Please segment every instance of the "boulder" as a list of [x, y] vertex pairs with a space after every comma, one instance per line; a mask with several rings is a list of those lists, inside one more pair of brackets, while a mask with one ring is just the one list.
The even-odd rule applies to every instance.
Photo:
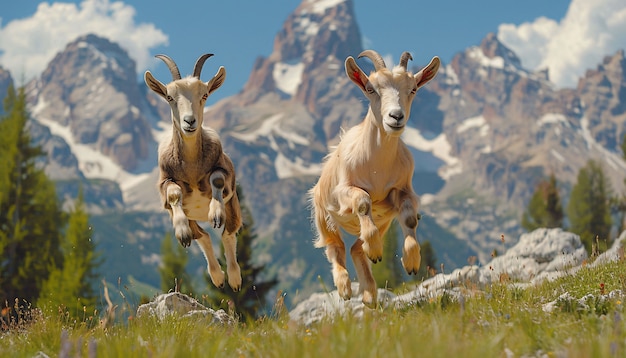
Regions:
[[137, 318], [148, 315], [155, 316], [162, 319], [172, 315], [180, 316], [184, 318], [189, 317], [198, 317], [209, 318], [212, 324], [231, 325], [235, 324], [236, 319], [228, 314], [222, 309], [216, 311], [210, 308], [205, 307], [196, 300], [184, 294], [177, 292], [166, 293], [158, 296], [150, 302], [139, 306], [137, 310]]

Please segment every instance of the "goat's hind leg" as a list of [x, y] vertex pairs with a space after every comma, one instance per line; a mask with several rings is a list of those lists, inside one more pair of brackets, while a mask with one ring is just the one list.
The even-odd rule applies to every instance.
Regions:
[[189, 221], [191, 227], [194, 232], [195, 236], [200, 247], [203, 252], [208, 264], [208, 273], [214, 285], [219, 288], [223, 288], [225, 279], [225, 276], [216, 258], [213, 248], [211, 239], [209, 234], [196, 223], [198, 222], [191, 220], [193, 221]]
[[212, 191], [212, 197], [209, 204], [208, 221], [212, 224], [214, 228], [219, 228], [223, 226], [225, 221], [225, 209], [223, 196], [226, 180], [224, 173], [220, 170], [217, 170], [211, 174], [209, 180]]
[[236, 251], [237, 239], [235, 233], [230, 233], [225, 230], [222, 235], [222, 240], [224, 249], [224, 253], [226, 260], [228, 277], [228, 281], [229, 285], [235, 292], [241, 290], [242, 281], [240, 267], [237, 261], [236, 255]]
[[226, 221], [222, 235], [222, 241], [224, 249], [224, 254], [226, 259], [228, 278], [228, 282], [231, 288], [235, 291], [239, 291], [242, 285], [241, 270], [236, 258], [237, 250], [237, 239], [236, 234], [242, 226], [241, 212], [238, 197], [236, 192], [231, 192], [232, 196], [226, 198], [227, 202], [225, 203], [226, 213]]
[[188, 219], [183, 210], [182, 205], [183, 194], [180, 186], [172, 181], [166, 181], [164, 185], [166, 185], [165, 191], [166, 195], [167, 204], [171, 207], [172, 221], [176, 237], [183, 247], [189, 247], [193, 238], [193, 234]]
[[351, 248], [350, 252], [356, 271], [359, 283], [359, 291], [363, 294], [362, 301], [365, 305], [371, 308], [375, 308], [377, 301], [377, 289], [375, 280], [373, 276], [370, 263], [363, 249], [363, 241], [358, 239], [357, 239]]
[[352, 290], [348, 272], [346, 266], [346, 252], [344, 243], [339, 233], [334, 230], [329, 230], [325, 219], [322, 214], [315, 212], [316, 224], [319, 235], [315, 245], [317, 247], [325, 247], [325, 251], [328, 261], [331, 263], [333, 280], [339, 294], [345, 301], [352, 297]]

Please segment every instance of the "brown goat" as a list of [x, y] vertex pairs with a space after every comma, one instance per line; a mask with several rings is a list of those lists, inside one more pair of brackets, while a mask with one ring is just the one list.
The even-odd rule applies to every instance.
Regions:
[[408, 274], [417, 274], [420, 266], [420, 247], [416, 239], [416, 229], [418, 225], [418, 198], [412, 187], [414, 164], [411, 153], [400, 138], [410, 114], [411, 104], [417, 90], [435, 77], [440, 64], [439, 57], [434, 57], [428, 66], [415, 74], [407, 73], [407, 63], [411, 56], [408, 52], [402, 54], [399, 65], [392, 70], [387, 69], [381, 56], [373, 50], [365, 50], [358, 56], [371, 58], [376, 69], [367, 77], [351, 56], [345, 60], [346, 74], [362, 91], [370, 102], [364, 121], [347, 131], [336, 148], [327, 156], [318, 182], [310, 192], [313, 205], [313, 215], [318, 233], [315, 247], [326, 247], [326, 256], [331, 264], [334, 283], [341, 297], [348, 300], [352, 295], [351, 283], [346, 266], [346, 249], [340, 234], [340, 227], [352, 235], [359, 236], [350, 250], [365, 305], [375, 306], [377, 302], [377, 289], [368, 258], [375, 263], [382, 259], [383, 247], [382, 237], [388, 229], [393, 219], [397, 217], [404, 236], [402, 263]]
[[166, 62], [174, 80], [166, 85], [155, 79], [148, 70], [145, 74], [145, 81], [149, 88], [170, 103], [173, 126], [171, 138], [161, 143], [159, 147], [159, 158], [160, 176], [158, 188], [165, 207], [171, 215], [176, 237], [183, 247], [189, 247], [193, 238], [197, 241], [205, 256], [208, 263], [208, 271], [214, 285], [221, 288], [224, 284], [224, 274], [215, 256], [210, 236], [196, 221], [208, 221], [215, 228], [223, 227], [222, 238], [227, 267], [229, 285], [236, 291], [240, 289], [242, 281], [239, 267], [236, 257], [236, 234], [242, 226], [241, 213], [236, 190], [235, 171], [232, 161], [223, 151], [219, 137], [214, 130], [202, 127], [204, 105], [209, 95], [223, 84], [225, 77], [225, 69], [221, 66], [213, 78], [205, 83], [200, 80], [200, 75], [203, 64], [213, 54], [205, 54], [198, 59], [195, 65], [193, 75], [181, 79], [180, 73], [174, 61], [164, 55], [155, 56]]

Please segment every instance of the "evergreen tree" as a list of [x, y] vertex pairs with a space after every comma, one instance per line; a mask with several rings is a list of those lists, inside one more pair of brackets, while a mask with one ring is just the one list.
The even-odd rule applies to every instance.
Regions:
[[161, 289], [165, 292], [173, 291], [177, 290], [182, 293], [189, 294], [193, 292], [193, 288], [190, 275], [186, 272], [186, 268], [188, 260], [188, 256], [186, 250], [176, 242], [170, 231], [166, 234], [161, 246], [162, 264], [159, 268], [159, 272], [161, 277]]
[[81, 189], [74, 203], [74, 207], [69, 214], [68, 226], [61, 243], [61, 249], [63, 256], [63, 262], [61, 267], [52, 269], [49, 277], [43, 285], [38, 304], [53, 311], [65, 307], [72, 317], [83, 318], [94, 313], [96, 305], [96, 292], [94, 285], [97, 281], [97, 269], [101, 262], [96, 252], [89, 223], [89, 216], [84, 207], [83, 193]]
[[421, 261], [419, 270], [416, 276], [417, 280], [422, 280], [426, 279], [430, 277], [429, 269], [437, 271], [437, 260], [435, 252], [430, 242], [431, 241], [424, 241], [421, 245]]
[[32, 145], [27, 130], [27, 122], [29, 118], [26, 108], [26, 98], [23, 87], [17, 91], [11, 86], [4, 102], [4, 114], [0, 120], [0, 299], [0, 304], [12, 306], [15, 299], [23, 300], [32, 303], [38, 298], [42, 284], [48, 277], [51, 268], [58, 267], [61, 261], [59, 246], [61, 234], [65, 219], [58, 202], [53, 182], [48, 179], [43, 170], [36, 165], [36, 159], [44, 154], [40, 147]]
[[[212, 296], [214, 303], [229, 311], [231, 310], [230, 304], [234, 307], [234, 311], [239, 314], [242, 320], [251, 320], [257, 317], [260, 309], [266, 306], [267, 302], [267, 296], [270, 291], [278, 282], [276, 278], [267, 279], [266, 281], [260, 281], [261, 275], [265, 269], [265, 265], [256, 265], [252, 262], [253, 256], [253, 248], [257, 235], [254, 230], [254, 222], [250, 211], [244, 204], [244, 199], [242, 191], [239, 185], [237, 185], [237, 192], [242, 212], [243, 226], [238, 236], [237, 253], [237, 258], [241, 269], [242, 283], [241, 289], [237, 292], [233, 292], [227, 284], [223, 290], [214, 290], [209, 294]], [[210, 282], [210, 278], [206, 275], [207, 282]]]
[[563, 210], [555, 177], [553, 173], [547, 180], [543, 180], [538, 184], [534, 193], [530, 200], [526, 211], [522, 217], [522, 227], [528, 231], [532, 231], [538, 228], [557, 228], [563, 226]]
[[[612, 198], [611, 207], [613, 212], [617, 215], [618, 219], [617, 226], [617, 235], [620, 235], [626, 228], [626, 193], [621, 193]], [[621, 145], [622, 155], [622, 159], [626, 160], [626, 133], [623, 137]], [[624, 178], [624, 182], [626, 186], [626, 178]]]
[[401, 254], [399, 246], [399, 229], [397, 221], [394, 220], [389, 229], [383, 238], [383, 258], [381, 262], [374, 265], [372, 265], [372, 272], [377, 283], [381, 287], [393, 290], [399, 288], [403, 281], [405, 271], [401, 263], [400, 256]]
[[[570, 231], [579, 235], [585, 246], [589, 254], [595, 254], [592, 249], [596, 242], [596, 236], [608, 246], [610, 242], [611, 217], [609, 207], [610, 185], [600, 164], [591, 159], [579, 172], [576, 183], [572, 190], [569, 203], [567, 209], [568, 216], [571, 226]], [[599, 251], [606, 249], [606, 246], [596, 248]]]

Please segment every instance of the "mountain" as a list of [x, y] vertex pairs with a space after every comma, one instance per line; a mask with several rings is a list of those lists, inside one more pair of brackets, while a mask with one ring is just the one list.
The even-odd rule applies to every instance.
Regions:
[[[610, 55], [581, 78], [577, 88], [560, 89], [550, 82], [548, 71], [533, 72], [524, 68], [515, 53], [502, 44], [494, 34], [487, 34], [480, 44], [461, 51], [441, 67], [437, 77], [417, 93], [403, 138], [413, 154], [416, 167], [413, 184], [422, 201], [418, 240], [430, 242], [444, 270], [464, 266], [472, 255], [482, 263], [491, 261], [490, 253], [512, 247], [521, 233], [520, 216], [538, 181], [554, 172], [563, 198], [567, 199], [579, 169], [591, 158], [602, 163], [615, 192], [623, 192], [626, 169], [619, 146], [626, 131], [625, 51]], [[305, 0], [289, 15], [275, 39], [272, 54], [258, 58], [242, 91], [205, 109], [205, 124], [218, 130], [225, 149], [236, 165], [237, 177], [255, 221], [258, 238], [254, 250], [258, 263], [266, 265], [268, 275], [277, 275], [282, 291], [295, 294], [288, 302], [300, 301], [310, 292], [318, 290], [320, 280], [332, 287], [330, 269], [322, 250], [312, 248], [313, 234], [307, 191], [315, 184], [328, 149], [338, 143], [342, 131], [362, 121], [369, 103], [344, 73], [344, 58], [358, 55], [363, 49], [352, 0]], [[52, 60], [42, 75], [27, 85], [32, 121], [32, 139], [46, 149], [45, 170], [56, 181], [60, 195], [68, 201], [82, 185], [93, 218], [94, 236], [104, 250], [108, 281], [130, 275], [158, 287], [159, 244], [171, 226], [156, 194], [156, 143], [170, 127], [168, 104], [151, 94], [137, 78], [135, 63], [120, 46], [96, 35], [85, 35], [72, 42]], [[190, 269], [198, 278], [205, 267], [199, 251], [192, 245]], [[367, 60], [357, 60], [366, 71], [372, 68]], [[414, 72], [423, 64], [411, 63]]]
[[532, 73], [522, 68], [519, 59], [499, 41], [494, 34], [488, 34], [480, 44], [456, 55], [429, 87], [441, 101], [438, 108], [443, 114], [443, 133], [451, 148], [450, 155], [457, 159], [440, 170], [448, 177], [445, 185], [427, 208], [435, 215], [439, 224], [450, 229], [457, 237], [467, 242], [476, 251], [483, 262], [488, 261], [488, 253], [498, 248], [500, 234], [516, 238], [521, 232], [519, 222], [520, 215], [537, 182], [551, 173], [555, 174], [561, 188], [561, 197], [567, 200], [570, 187], [575, 183], [579, 169], [591, 158], [602, 163], [615, 191], [623, 192], [626, 166], [619, 152], [619, 144], [624, 135], [624, 88], [625, 84], [623, 50], [608, 58], [594, 71], [589, 71], [580, 81], [577, 89], [558, 89], [550, 82], [546, 72]]

